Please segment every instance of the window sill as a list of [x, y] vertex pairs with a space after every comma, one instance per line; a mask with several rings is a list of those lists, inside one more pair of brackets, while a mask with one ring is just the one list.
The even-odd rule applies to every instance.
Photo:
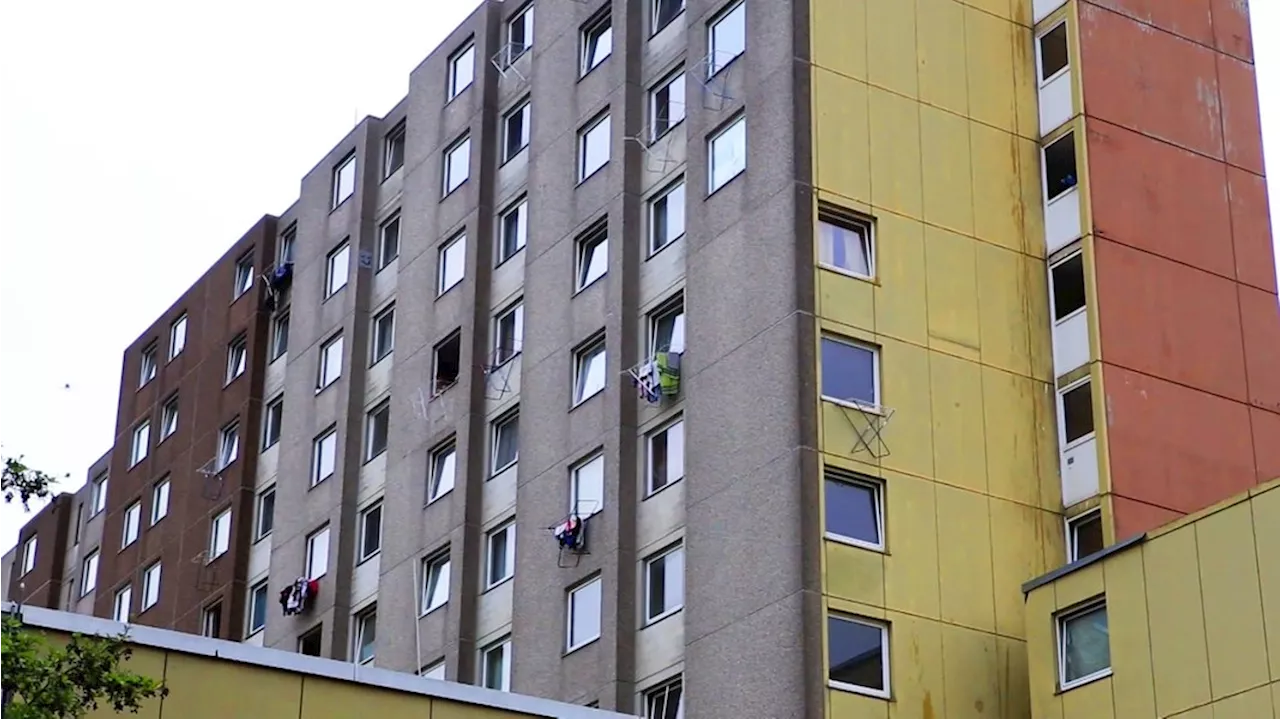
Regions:
[[[709, 82], [728, 72], [744, 55], [746, 51], [742, 51], [735, 55], [717, 69], [715, 72], [708, 76], [704, 82]], [[717, 52], [716, 50], [709, 51], [713, 54]], [[727, 82], [728, 78], [722, 78]]]
[[879, 286], [880, 283], [876, 280], [873, 267], [870, 275], [860, 273], [828, 263], [820, 262], [818, 264], [819, 268], [838, 274], [854, 279], [865, 281]]
[[529, 143], [527, 143], [507, 154], [505, 154], [499, 166], [499, 170], [505, 167], [510, 163], [526, 153], [526, 151], [529, 147]]
[[1106, 669], [1066, 683], [1061, 683], [1059, 687], [1055, 692], [1055, 696], [1072, 690], [1113, 676], [1113, 669], [1109, 667]]
[[447, 600], [440, 604], [429, 608], [418, 615], [418, 619], [422, 619], [433, 613], [434, 613], [446, 607], [448, 604]]
[[600, 640], [600, 636], [598, 635], [591, 639], [586, 640], [568, 648], [563, 652], [562, 657], [566, 657], [596, 643]]
[[360, 559], [356, 562], [356, 567], [359, 567], [363, 565], [376, 558], [380, 557], [380, 549]]
[[[670, 135], [672, 131], [684, 124], [685, 119], [683, 117], [674, 123], [670, 125], [661, 133], [651, 137], [648, 144], [651, 147], [658, 142]], [[674, 77], [674, 75], [670, 75], [669, 77]]]
[[844, 683], [832, 680], [828, 680], [827, 685], [830, 688], [839, 691], [856, 694], [869, 697], [891, 701], [891, 694], [887, 691], [872, 689]]
[[341, 378], [340, 376], [325, 384], [320, 386], [315, 389], [315, 395], [318, 396], [322, 393], [327, 389], [337, 383]]
[[331, 214], [342, 208], [354, 195], [354, 191], [352, 194], [348, 195], [341, 200], [337, 204], [332, 205], [330, 212]]
[[727, 179], [717, 187], [709, 187], [709, 190], [706, 199], [710, 199], [724, 189], [734, 183], [735, 180], [745, 175], [746, 169], [744, 164], [744, 167]]
[[651, 247], [650, 251], [645, 259], [646, 262], [652, 259], [665, 250], [671, 247], [685, 237], [684, 233], [672, 239], [661, 246], [655, 249]]
[[429, 507], [452, 493], [453, 489], [452, 487], [440, 493], [433, 497], [429, 497], [424, 505], [424, 508]]
[[646, 629], [654, 626], [673, 616], [681, 613], [683, 609], [683, 605], [667, 610], [662, 613], [651, 618], [646, 619], [641, 629]]
[[456, 185], [450, 189], [445, 189], [441, 197], [441, 202], [447, 199], [457, 193], [465, 186], [469, 183], [469, 176], [461, 181]]
[[488, 479], [492, 479], [512, 468], [514, 468], [518, 463], [518, 458], [493, 470], [492, 471]]
[[578, 287], [574, 292], [572, 296], [575, 297], [598, 283], [607, 276], [608, 272], [607, 271]]
[[498, 260], [494, 267], [496, 269], [503, 266], [510, 261], [524, 250], [526, 244], [521, 244], [521, 245], [505, 257]]
[[876, 415], [883, 416], [884, 413], [882, 408], [879, 404], [871, 405], [860, 402], [847, 400], [843, 400], [824, 395], [820, 397], [822, 401], [829, 402], [838, 406], [854, 409]]
[[570, 412], [587, 403], [596, 396], [601, 395], [604, 391], [605, 387], [600, 387], [573, 402], [569, 409]]
[[645, 501], [661, 493], [671, 487], [681, 483], [685, 477], [681, 476], [681, 477], [671, 481], [656, 489], [649, 490], [646, 485], [647, 492], [641, 501]]
[[841, 535], [828, 531], [823, 535], [826, 540], [839, 544], [879, 553], [887, 555], [888, 553], [883, 545], [879, 545], [854, 538]]
[[448, 294], [451, 290], [459, 285], [462, 281], [461, 277], [460, 279], [438, 291], [436, 298], [437, 300], [443, 297]]
[[607, 159], [603, 164], [591, 170], [591, 172], [580, 177], [576, 184], [576, 187], [580, 187], [599, 174], [611, 164]]
[[390, 357], [393, 355], [393, 349], [380, 357], [376, 357], [370, 362], [369, 367], [371, 369]]
[[482, 595], [490, 592], [498, 588], [511, 581], [514, 577], [514, 571], [513, 573], [495, 583], [487, 586], [481, 593]]

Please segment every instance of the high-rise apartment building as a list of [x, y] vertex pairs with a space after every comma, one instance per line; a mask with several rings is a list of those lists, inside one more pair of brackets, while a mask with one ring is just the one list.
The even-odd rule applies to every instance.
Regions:
[[[366, 118], [304, 177], [296, 204], [261, 223], [126, 353], [95, 614], [110, 617], [125, 586], [135, 621], [656, 717], [1027, 716], [1029, 707], [1022, 582], [1280, 475], [1280, 333], [1247, 13], [1240, 3], [1055, 0], [542, 0], [484, 3], [411, 74], [409, 94], [383, 118]], [[168, 370], [174, 326], [185, 312], [191, 364]], [[179, 419], [172, 452], [161, 441], [176, 388]], [[171, 523], [151, 521], [162, 482]]]

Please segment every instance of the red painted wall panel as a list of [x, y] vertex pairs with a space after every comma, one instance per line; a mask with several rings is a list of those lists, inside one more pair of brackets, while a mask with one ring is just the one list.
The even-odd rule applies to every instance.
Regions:
[[1248, 0], [1212, 0], [1211, 5], [1215, 47], [1220, 51], [1248, 62], [1253, 62], [1253, 51], [1249, 18]]
[[1265, 178], [1234, 167], [1228, 167], [1228, 184], [1231, 213], [1231, 229], [1234, 247], [1235, 275], [1238, 281], [1275, 294], [1277, 289], [1271, 226], [1268, 209], [1267, 188]]
[[[1241, 284], [1238, 289], [1246, 359], [1249, 400], [1254, 406], [1271, 412], [1280, 413], [1280, 307], [1276, 295]], [[1280, 441], [1280, 434], [1275, 439]]]
[[1090, 0], [1090, 4], [1106, 9], [1123, 16], [1207, 46], [1214, 46], [1214, 33], [1211, 0]]
[[1280, 415], [1254, 408], [1251, 411], [1251, 418], [1258, 479], [1259, 483], [1269, 481], [1280, 477]]
[[1253, 66], [1229, 56], [1218, 54], [1217, 63], [1225, 143], [1225, 158], [1230, 164], [1260, 175], [1264, 174], [1264, 168], [1256, 78]]

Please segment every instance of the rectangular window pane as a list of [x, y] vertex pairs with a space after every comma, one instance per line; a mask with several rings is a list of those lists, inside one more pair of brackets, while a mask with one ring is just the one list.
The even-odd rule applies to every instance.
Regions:
[[825, 529], [828, 534], [870, 548], [880, 549], [883, 545], [882, 530], [882, 512], [879, 485], [872, 480], [863, 480], [828, 470], [825, 479]]
[[709, 179], [710, 184], [709, 191], [714, 192], [746, 170], [746, 127], [745, 118], [740, 117], [711, 138], [708, 156], [710, 164]]
[[843, 688], [877, 696], [888, 695], [888, 668], [887, 631], [883, 625], [866, 620], [830, 615], [827, 623], [829, 680]]
[[1061, 687], [1065, 689], [1105, 674], [1111, 666], [1107, 609], [1105, 605], [1096, 605], [1059, 619], [1060, 665], [1060, 675]]
[[857, 404], [873, 408], [879, 406], [876, 351], [869, 347], [824, 336], [821, 341], [821, 393], [824, 398]]
[[601, 623], [602, 579], [596, 578], [569, 592], [567, 625], [568, 629], [567, 648], [571, 650], [599, 638]]

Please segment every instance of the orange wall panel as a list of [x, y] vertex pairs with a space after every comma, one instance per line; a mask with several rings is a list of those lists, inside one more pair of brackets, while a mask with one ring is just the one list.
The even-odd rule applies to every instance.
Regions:
[[1253, 52], [1247, 0], [1212, 0], [1211, 5], [1215, 47], [1220, 51], [1249, 62], [1253, 62]]
[[1089, 0], [1080, 10], [1103, 8], [1137, 21], [1207, 46], [1214, 46], [1214, 37], [1211, 0]]
[[1169, 509], [1149, 504], [1117, 495], [1113, 497], [1113, 515], [1115, 519], [1115, 536], [1119, 541], [1178, 519], [1182, 514]]
[[[1239, 285], [1241, 319], [1244, 334], [1249, 400], [1254, 406], [1280, 414], [1280, 308], [1276, 295], [1249, 287]], [[1280, 442], [1279, 435], [1274, 438], [1276, 442]]]
[[1227, 167], [1232, 229], [1236, 270], [1235, 275], [1238, 281], [1274, 294], [1277, 290], [1276, 277], [1273, 261], [1272, 233], [1268, 209], [1267, 187], [1264, 177], [1233, 167]]
[[1095, 243], [1095, 270], [1098, 292], [1100, 342], [1105, 361], [1240, 402], [1248, 402], [1243, 342], [1236, 283], [1231, 280], [1099, 237]]
[[1251, 416], [1258, 480], [1263, 482], [1280, 477], [1280, 415], [1256, 408], [1252, 408]]
[[1227, 162], [1260, 175], [1264, 174], [1260, 121], [1255, 72], [1252, 65], [1226, 55], [1218, 54], [1218, 83], [1220, 94]]

